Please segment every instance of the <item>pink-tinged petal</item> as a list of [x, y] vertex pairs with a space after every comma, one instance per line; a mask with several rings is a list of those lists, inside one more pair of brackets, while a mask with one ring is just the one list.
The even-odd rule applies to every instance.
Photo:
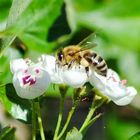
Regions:
[[[13, 84], [15, 88], [18, 95], [22, 98], [29, 99], [33, 99], [38, 97], [45, 93], [45, 92], [47, 89], [50, 83], [50, 78], [48, 73], [44, 70], [40, 69], [40, 73], [41, 73], [39, 76], [35, 75], [30, 75], [34, 72], [30, 70], [32, 69], [30, 67], [29, 70], [31, 72], [29, 76], [29, 73], [28, 73], [24, 75], [22, 71], [20, 71], [14, 74], [13, 80]], [[25, 78], [25, 81], [22, 80]]]
[[16, 59], [11, 61], [10, 64], [10, 68], [12, 73], [14, 73], [21, 70], [25, 70], [29, 67], [28, 66], [24, 59], [20, 58], [21, 59]]
[[91, 75], [89, 80], [91, 84], [103, 94], [113, 101], [115, 103], [118, 105], [126, 105], [130, 103], [133, 99], [135, 96], [137, 92], [133, 87], [129, 87], [125, 86], [126, 82], [126, 80], [124, 80], [120, 81], [120, 79], [117, 73], [112, 70], [109, 69], [107, 73], [107, 76], [105, 77], [100, 75], [95, 72], [94, 71], [92, 75]]
[[120, 77], [119, 76], [116, 72], [111, 69], [108, 69], [107, 74], [107, 78], [110, 79], [108, 78], [113, 77], [112, 81], [117, 82], [121, 81], [120, 80]]

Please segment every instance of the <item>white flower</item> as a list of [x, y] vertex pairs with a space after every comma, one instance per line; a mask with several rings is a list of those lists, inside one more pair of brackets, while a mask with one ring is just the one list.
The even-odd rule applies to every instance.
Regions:
[[45, 69], [50, 75], [52, 83], [60, 84], [64, 83], [75, 88], [81, 87], [87, 82], [88, 78], [87, 74], [84, 67], [80, 66], [81, 67], [77, 66], [73, 66], [72, 68], [68, 69], [67, 66], [63, 67], [59, 67], [56, 63], [56, 58], [54, 56], [48, 55], [42, 55], [41, 58], [39, 58], [40, 63], [42, 63], [42, 67], [46, 68]]
[[63, 80], [64, 83], [73, 87], [76, 88], [82, 87], [87, 81], [88, 79], [87, 73], [85, 72], [85, 68], [81, 66], [80, 67], [78, 66], [73, 66], [72, 68], [68, 69], [67, 67], [62, 69], [61, 72], [61, 76]]
[[23, 68], [26, 69], [28, 68], [27, 61], [28, 63], [28, 59], [25, 60], [21, 58], [20, 58], [18, 59], [17, 59], [10, 61], [10, 68], [12, 73], [14, 73], [23, 69]]
[[95, 72], [94, 71], [92, 75], [91, 75], [89, 80], [91, 84], [103, 94], [113, 101], [115, 103], [118, 105], [122, 106], [125, 105], [129, 104], [133, 99], [137, 93], [136, 89], [133, 87], [128, 87], [124, 84], [126, 84], [126, 80], [123, 80], [121, 81], [117, 73], [110, 69], [108, 69], [107, 76], [105, 77], [100, 75]]
[[42, 55], [39, 59], [40, 65], [49, 73], [51, 80], [52, 83], [60, 84], [64, 82], [63, 81], [59, 72], [56, 66], [56, 60], [54, 56], [48, 55]]
[[39, 63], [35, 64], [30, 61], [32, 60], [15, 59], [17, 60], [12, 60], [10, 64], [11, 71], [12, 71], [14, 75], [13, 80], [13, 84], [15, 88], [17, 93], [21, 98], [32, 99], [33, 99], [43, 94], [46, 90], [50, 83], [50, 77], [48, 73], [41, 67]]

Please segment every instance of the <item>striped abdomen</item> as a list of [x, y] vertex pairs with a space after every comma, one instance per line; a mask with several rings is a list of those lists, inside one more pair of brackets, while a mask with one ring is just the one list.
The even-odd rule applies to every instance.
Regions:
[[105, 76], [107, 75], [107, 70], [108, 68], [106, 63], [105, 60], [96, 53], [95, 52], [92, 52], [88, 53], [85, 57], [85, 58], [90, 64], [90, 66], [94, 66], [93, 67], [97, 73], [102, 75]]

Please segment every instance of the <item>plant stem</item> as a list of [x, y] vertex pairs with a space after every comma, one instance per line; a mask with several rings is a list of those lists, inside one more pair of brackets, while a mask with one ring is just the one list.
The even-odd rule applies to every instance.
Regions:
[[15, 133], [15, 130], [17, 130], [13, 127], [9, 127], [8, 129], [7, 127], [5, 131], [1, 133], [0, 138], [0, 140], [2, 140], [6, 139], [7, 135], [11, 133]]
[[103, 98], [98, 105], [96, 105], [96, 101], [94, 99], [91, 106], [91, 107], [85, 120], [79, 131], [81, 133], [82, 133], [86, 130], [89, 125], [92, 125], [90, 124], [94, 122], [102, 115], [100, 114], [96, 116], [92, 119], [92, 117], [97, 108], [101, 106], [105, 100]]
[[60, 128], [63, 114], [64, 106], [64, 102], [65, 98], [62, 96], [61, 95], [60, 102], [60, 106], [58, 119], [56, 127], [54, 136], [53, 140], [58, 140], [58, 138], [57, 138]]
[[89, 122], [93, 115], [96, 109], [94, 107], [94, 102], [92, 102], [92, 104], [88, 114], [86, 118], [79, 131], [81, 134], [83, 132], [86, 127], [88, 122]]
[[43, 127], [42, 122], [41, 115], [41, 111], [39, 102], [40, 101], [36, 102], [37, 116], [39, 127], [40, 132], [41, 140], [45, 140], [45, 136]]
[[58, 140], [62, 137], [66, 130], [69, 124], [73, 114], [78, 104], [78, 102], [74, 103], [74, 104], [70, 111], [69, 112], [66, 122], [63, 128], [58, 137]]
[[86, 129], [92, 125], [97, 119], [101, 117], [102, 113], [100, 113], [93, 118], [85, 125], [85, 129]]
[[36, 114], [35, 109], [36, 111], [35, 107], [35, 103], [32, 99], [31, 103], [32, 109], [32, 140], [36, 140]]

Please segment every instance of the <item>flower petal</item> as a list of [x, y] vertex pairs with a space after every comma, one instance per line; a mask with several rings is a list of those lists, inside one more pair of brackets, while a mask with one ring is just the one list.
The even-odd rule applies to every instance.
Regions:
[[119, 76], [116, 72], [111, 69], [108, 69], [107, 74], [107, 78], [114, 77], [112, 80], [116, 80], [113, 82], [119, 82], [120, 81], [120, 77]]
[[122, 81], [120, 81], [120, 79], [117, 73], [110, 69], [109, 69], [107, 73], [107, 77], [105, 77], [100, 75], [95, 72], [94, 71], [92, 75], [91, 75], [89, 80], [91, 84], [103, 94], [113, 101], [115, 103], [118, 105], [126, 105], [130, 103], [136, 94], [138, 92], [132, 87], [126, 87]]
[[52, 83], [61, 84], [63, 83], [63, 81], [60, 75], [58, 74], [60, 74], [58, 70], [58, 68], [56, 68], [56, 58], [54, 56], [48, 55], [42, 55], [39, 59], [39, 61], [42, 67], [49, 73], [51, 80]]
[[14, 73], [20, 70], [27, 69], [28, 67], [28, 66], [24, 59], [20, 58], [21, 59], [15, 59], [11, 61], [10, 62], [10, 68], [12, 73]]
[[66, 69], [62, 70], [61, 75], [63, 79], [64, 83], [66, 83], [66, 84], [71, 86], [75, 88], [77, 88], [81, 87], [87, 82], [88, 78], [87, 74], [84, 67], [74, 67], [70, 69]]
[[123, 98], [117, 100], [115, 101], [114, 99], [114, 103], [116, 103], [118, 105], [122, 106], [130, 104], [133, 99], [137, 93], [136, 89], [132, 87], [128, 87], [127, 89], [127, 93], [128, 95], [123, 97]]
[[40, 73], [38, 77], [36, 74], [35, 78], [36, 82], [34, 82], [34, 83], [30, 85], [30, 84], [28, 85], [27, 83], [27, 86], [23, 86], [23, 84], [21, 84], [22, 79], [20, 78], [23, 78], [23, 73], [24, 72], [20, 71], [14, 74], [13, 81], [14, 86], [18, 95], [22, 98], [29, 99], [33, 99], [43, 94], [44, 94], [44, 93], [48, 87], [50, 83], [50, 78], [48, 73], [44, 70], [41, 70], [40, 68], [41, 75]]
[[45, 69], [49, 74], [51, 78], [52, 83], [54, 83], [59, 84], [64, 83], [76, 88], [80, 87], [84, 85], [88, 78], [86, 72], [85, 73], [85, 68], [74, 67], [70, 69], [69, 69], [65, 67], [59, 67], [56, 63], [56, 58], [54, 56], [48, 55], [42, 55], [39, 59], [39, 60], [42, 64], [42, 67], [46, 68]]

